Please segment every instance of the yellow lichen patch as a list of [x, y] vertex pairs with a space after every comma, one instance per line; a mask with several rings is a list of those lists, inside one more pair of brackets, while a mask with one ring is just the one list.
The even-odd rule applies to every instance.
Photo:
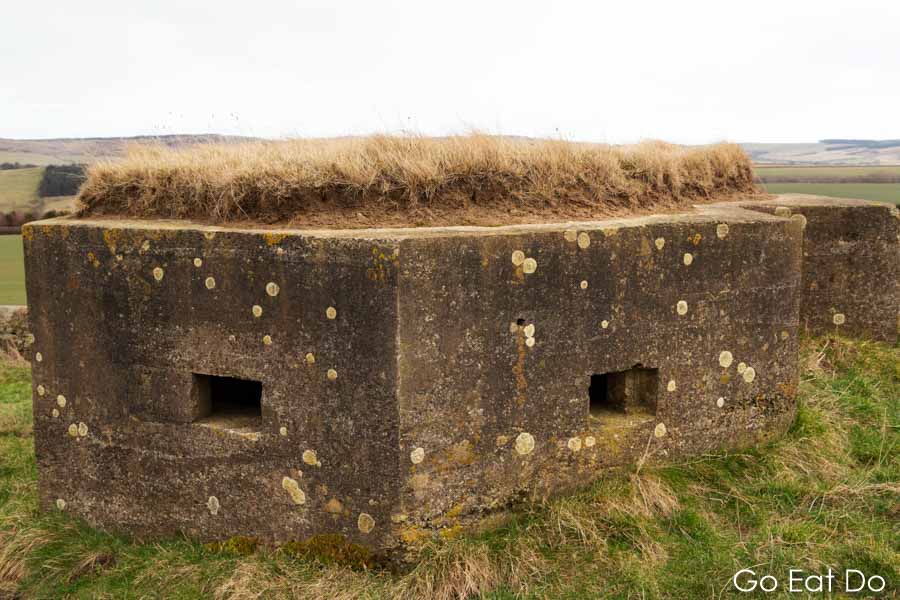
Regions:
[[59, 394], [56, 399], [57, 404], [60, 408], [64, 408], [67, 404], [67, 400], [65, 396], [61, 394]]
[[577, 452], [581, 450], [582, 446], [582, 441], [580, 437], [571, 437], [567, 443], [567, 447], [573, 452]]
[[719, 397], [716, 402], [716, 406], [719, 408], [720, 408], [724, 407], [725, 403], [725, 401], [724, 397]]
[[318, 462], [317, 454], [315, 450], [307, 449], [302, 454], [302, 458], [303, 462], [309, 465], [316, 466]]
[[205, 279], [205, 285], [207, 289], [211, 290], [215, 288], [216, 286], [216, 282], [214, 278], [215, 277], [210, 276]]
[[305, 356], [305, 362], [309, 365], [313, 365], [315, 362], [315, 357], [313, 353], [307, 353]]
[[331, 514], [338, 515], [343, 512], [343, 506], [341, 502], [336, 498], [331, 498], [325, 503], [324, 507], [325, 511]]
[[688, 240], [695, 246], [699, 245], [702, 239], [702, 235], [698, 232], [697, 232]]
[[88, 261], [90, 262], [95, 269], [100, 267], [100, 262], [92, 251], [89, 251], [87, 254]]
[[722, 223], [717, 225], [716, 232], [718, 238], [723, 239], [728, 236], [729, 230], [729, 224]]
[[267, 245], [274, 246], [278, 244], [286, 238], [288, 234], [270, 232], [266, 232], [263, 236]]
[[201, 258], [197, 257], [198, 258], [194, 258], [193, 261], [194, 266], [198, 268], [202, 266], [203, 262]]
[[218, 513], [220, 506], [219, 500], [214, 496], [209, 496], [207, 503], [207, 507], [211, 515], [215, 516]]
[[522, 269], [525, 274], [531, 274], [535, 272], [537, 268], [537, 261], [533, 258], [526, 258], [522, 264]]
[[833, 316], [833, 323], [836, 325], [843, 325], [846, 321], [845, 315], [842, 313], [835, 313]]
[[279, 429], [279, 434], [284, 437], [288, 435], [288, 431], [286, 427], [285, 426], [281, 426]]
[[520, 250], [516, 250], [512, 252], [511, 261], [514, 266], [521, 266], [524, 262], [526, 257], [524, 253]]
[[360, 513], [357, 521], [358, 529], [364, 534], [368, 534], [375, 526], [375, 521], [373, 517], [367, 513]]
[[157, 281], [161, 281], [163, 279], [164, 275], [164, 270], [160, 267], [156, 266], [152, 271], [154, 279]]
[[277, 283], [273, 282], [268, 282], [265, 288], [266, 292], [269, 296], [274, 297], [278, 295], [280, 291], [280, 287]]
[[37, 392], [39, 396], [44, 396], [46, 392], [46, 388], [42, 385], [38, 385], [37, 388]]
[[660, 422], [655, 426], [654, 431], [654, 435], [656, 438], [660, 438], [664, 437], [667, 433], [667, 429], [664, 423]]
[[332, 381], [336, 380], [338, 376], [337, 371], [332, 368], [327, 370], [327, 378]]
[[683, 262], [685, 266], [689, 266], [692, 264], [693, 260], [693, 255], [689, 253], [685, 253], [683, 258]]
[[534, 346], [536, 342], [534, 337], [527, 337], [525, 340], [525, 345], [530, 348]]
[[77, 429], [79, 437], [83, 437], [87, 436], [88, 432], [88, 426], [83, 422], [79, 422]]
[[535, 441], [533, 436], [527, 432], [522, 432], [517, 437], [515, 441], [515, 448], [517, 453], [521, 455], [526, 455], [531, 453], [535, 446]]
[[677, 389], [677, 385], [675, 381], [676, 380], [670, 380], [667, 385], [667, 391], [672, 392], [673, 392]]
[[298, 482], [292, 478], [285, 476], [282, 480], [282, 488], [289, 493], [293, 502], [298, 505], [305, 504], [306, 496], [302, 489], [300, 489]]
[[272, 344], [272, 337], [268, 334], [263, 336], [262, 341], [264, 345], [268, 346]]
[[34, 356], [35, 356], [35, 361], [37, 362], [41, 362], [43, 361], [43, 357], [41, 352], [36, 352]]
[[425, 456], [425, 452], [423, 448], [417, 447], [410, 452], [410, 459], [413, 464], [418, 464], [423, 462]]
[[66, 502], [63, 498], [58, 498], [56, 501], [56, 506], [60, 511], [65, 510], [66, 506]]
[[254, 317], [259, 318], [263, 314], [263, 310], [261, 306], [257, 305], [253, 305], [251, 311]]
[[584, 232], [580, 232], [577, 237], [577, 244], [579, 248], [583, 249], [587, 249], [591, 243], [591, 239], [588, 233]]
[[719, 362], [720, 366], [724, 368], [728, 368], [732, 364], [733, 360], [733, 354], [729, 351], [725, 350], [720, 353], [719, 358]]
[[141, 246], [141, 251], [143, 252], [147, 252], [151, 249], [151, 244], [149, 240], [144, 240]]
[[676, 306], [676, 310], [679, 315], [685, 315], [688, 311], [688, 305], [686, 301], [680, 299]]
[[582, 280], [580, 283], [580, 287], [582, 290], [586, 290], [588, 288], [589, 284], [587, 280]]
[[584, 446], [588, 448], [593, 447], [596, 443], [596, 439], [592, 436], [586, 436], [584, 442]]
[[787, 340], [789, 336], [789, 334], [786, 330], [782, 330], [784, 331], [781, 331], [780, 336], [781, 340]]
[[607, 329], [609, 326], [609, 321], [607, 320], [603, 320], [600, 325], [602, 329]]
[[737, 367], [737, 372], [742, 375], [747, 368], [747, 367], [746, 363], [742, 362], [740, 362]]
[[337, 311], [336, 310], [333, 306], [329, 306], [326, 310], [326, 315], [327, 319], [331, 320], [335, 319], [337, 315]]
[[116, 255], [118, 240], [121, 238], [122, 230], [113, 228], [104, 230], [103, 235], [103, 239], [111, 254]]
[[502, 434], [497, 436], [495, 440], [495, 444], [498, 448], [504, 446], [509, 440], [508, 436]]
[[535, 325], [533, 324], [527, 324], [523, 329], [524, 334], [528, 337], [534, 337], [535, 331]]
[[68, 427], [67, 431], [69, 436], [73, 437], [77, 437], [78, 435], [78, 425], [74, 423], [73, 423], [68, 426]]
[[28, 224], [22, 226], [21, 231], [22, 238], [26, 241], [32, 241], [34, 237], [34, 228]]
[[659, 251], [663, 250], [663, 249], [665, 245], [665, 239], [661, 237], [657, 238], [656, 238], [654, 243], [656, 247]]
[[405, 544], [412, 545], [418, 544], [429, 539], [430, 536], [428, 532], [420, 527], [410, 526], [402, 529], [400, 533], [400, 538]]
[[564, 233], [564, 239], [569, 242], [575, 242], [577, 239], [578, 234], [576, 230], [566, 230]]
[[59, 410], [55, 408], [53, 408], [51, 412], [51, 416], [54, 418], [58, 418], [60, 414]]

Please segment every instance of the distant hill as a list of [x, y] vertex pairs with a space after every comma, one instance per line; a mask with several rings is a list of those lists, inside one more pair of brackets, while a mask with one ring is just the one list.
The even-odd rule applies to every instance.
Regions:
[[865, 166], [888, 165], [900, 165], [900, 140], [823, 139], [815, 143], [780, 144], [776, 143], [742, 143], [741, 145], [756, 164], [802, 165], [852, 165]]
[[89, 163], [102, 159], [115, 157], [123, 154], [129, 143], [157, 143], [169, 146], [178, 146], [201, 143], [226, 143], [251, 140], [255, 138], [209, 134], [188, 135], [183, 133], [177, 135], [146, 136], [103, 138], [80, 138], [21, 140], [0, 138], [0, 162], [16, 162], [37, 165]]

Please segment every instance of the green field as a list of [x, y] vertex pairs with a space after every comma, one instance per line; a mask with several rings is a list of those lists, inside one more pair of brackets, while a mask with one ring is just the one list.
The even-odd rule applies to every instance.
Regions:
[[20, 235], [0, 235], [0, 305], [14, 304], [23, 306], [26, 302], [24, 278], [24, 269], [22, 239]]
[[868, 179], [870, 183], [874, 183], [881, 179], [892, 179], [896, 181], [900, 180], [900, 166], [877, 166], [867, 167], [845, 166], [787, 166], [771, 167], [756, 165], [755, 170], [758, 177], [767, 182], [845, 182], [864, 182]]
[[[144, 542], [95, 530], [60, 510], [38, 513], [30, 372], [26, 367], [0, 367], [0, 598], [215, 598], [226, 600], [261, 598], [399, 598], [583, 599], [791, 598], [808, 595], [787, 593], [787, 572], [793, 568], [817, 575], [852, 568], [887, 579], [883, 597], [896, 597], [900, 566], [900, 348], [877, 343], [855, 342], [834, 338], [803, 341], [798, 416], [790, 431], [782, 439], [759, 448], [735, 453], [712, 453], [683, 462], [605, 474], [597, 483], [576, 495], [519, 506], [504, 525], [485, 532], [447, 536], [428, 547], [414, 570], [386, 571], [361, 553], [338, 552], [346, 546], [287, 544], [279, 548], [259, 546], [251, 538], [234, 538], [222, 544], [201, 544], [181, 538]], [[783, 583], [776, 593], [761, 595], [736, 593], [730, 579], [742, 567], [777, 576]]]
[[0, 170], [0, 212], [8, 212], [13, 210], [24, 211], [30, 211], [39, 205], [40, 201], [38, 194], [38, 189], [44, 170], [43, 166], [23, 169]]
[[900, 204], [900, 183], [895, 184], [879, 183], [773, 183], [763, 185], [768, 192], [778, 194], [794, 193], [809, 194], [843, 198], [852, 198]]

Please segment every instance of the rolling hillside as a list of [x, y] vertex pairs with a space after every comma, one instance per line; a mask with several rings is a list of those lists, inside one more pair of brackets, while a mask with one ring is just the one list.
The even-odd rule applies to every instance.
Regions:
[[760, 164], [801, 165], [841, 165], [852, 166], [875, 165], [900, 165], [900, 140], [855, 140], [828, 139], [813, 143], [782, 144], [778, 143], [742, 143], [741, 145], [755, 163]]
[[226, 143], [251, 139], [242, 137], [211, 134], [185, 135], [120, 137], [110, 138], [81, 138], [59, 139], [20, 140], [0, 138], [0, 162], [16, 162], [39, 165], [84, 163], [88, 164], [97, 160], [119, 156], [123, 154], [128, 144], [153, 142], [171, 146], [179, 146], [200, 143]]

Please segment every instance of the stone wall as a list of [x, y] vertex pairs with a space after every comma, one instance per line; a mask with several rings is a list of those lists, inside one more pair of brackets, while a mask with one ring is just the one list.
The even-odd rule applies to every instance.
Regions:
[[793, 419], [797, 386], [804, 241], [804, 220], [733, 206], [706, 207], [690, 214], [554, 225], [325, 231], [237, 229], [168, 222], [58, 219], [28, 225], [24, 234], [31, 326], [35, 336], [33, 369], [35, 437], [41, 508], [67, 510], [97, 525], [153, 535], [181, 532], [207, 540], [245, 534], [279, 542], [333, 532], [380, 551], [395, 552], [528, 496], [541, 496], [583, 486], [606, 467], [747, 446], [783, 432]]

